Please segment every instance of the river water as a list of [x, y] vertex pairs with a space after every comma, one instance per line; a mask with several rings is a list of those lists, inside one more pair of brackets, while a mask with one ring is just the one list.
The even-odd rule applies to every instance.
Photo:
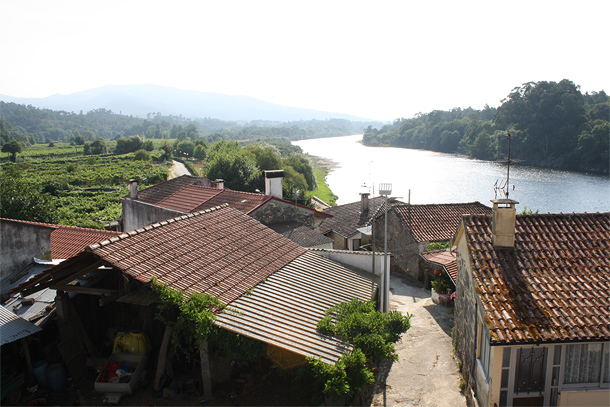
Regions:
[[[392, 183], [392, 195], [405, 203], [410, 199], [412, 204], [480, 202], [491, 207], [490, 200], [495, 198], [494, 184], [506, 181], [506, 164], [477, 160], [458, 155], [419, 150], [385, 147], [368, 147], [361, 144], [362, 135], [303, 140], [294, 142], [307, 154], [327, 158], [337, 163], [337, 167], [327, 175], [327, 184], [338, 197], [337, 204], [343, 204], [360, 200], [359, 193], [368, 191], [378, 196], [378, 183]], [[610, 179], [606, 176], [598, 176], [572, 172], [511, 165], [509, 198], [518, 201], [517, 210], [521, 211], [525, 207], [541, 213], [610, 212]]]

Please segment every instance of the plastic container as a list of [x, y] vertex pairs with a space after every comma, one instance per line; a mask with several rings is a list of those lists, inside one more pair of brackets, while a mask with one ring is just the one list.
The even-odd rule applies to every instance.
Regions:
[[124, 332], [118, 333], [115, 339], [114, 345], [113, 352], [124, 353], [148, 353], [151, 348], [150, 342], [147, 336], [143, 332], [139, 331], [132, 331], [128, 333]]
[[99, 393], [111, 393], [132, 394], [140, 378], [144, 374], [148, 359], [146, 354], [130, 353], [113, 353], [107, 362], [108, 363], [112, 362], [121, 364], [125, 362], [130, 363], [135, 370], [129, 382], [125, 383], [120, 383], [100, 382], [101, 373], [97, 378], [94, 384], [94, 389]]
[[60, 363], [56, 363], [49, 366], [46, 372], [46, 376], [50, 389], [56, 392], [60, 392], [65, 390], [67, 386], [67, 381], [64, 368]]
[[46, 376], [46, 372], [49, 366], [46, 360], [42, 360], [37, 362], [33, 365], [33, 371], [39, 385], [43, 387], [49, 387], [48, 382]]

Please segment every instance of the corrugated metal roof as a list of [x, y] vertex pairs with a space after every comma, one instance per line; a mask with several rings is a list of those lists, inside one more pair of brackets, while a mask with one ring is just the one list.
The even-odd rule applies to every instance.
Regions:
[[[33, 264], [21, 275], [16, 277], [12, 276], [5, 277], [0, 283], [3, 298], [5, 307], [24, 319], [39, 326], [43, 325], [47, 320], [55, 311], [55, 305], [56, 290], [48, 288], [39, 291], [22, 298], [20, 294], [15, 293], [9, 298], [4, 298], [11, 290], [23, 284], [39, 275], [51, 266], [60, 264], [62, 260], [48, 261], [43, 261], [37, 260], [37, 263]], [[100, 274], [95, 271], [75, 280], [82, 286], [89, 286], [93, 284], [101, 278]], [[68, 293], [72, 298], [75, 293]], [[24, 299], [30, 300], [25, 303]]]
[[374, 298], [378, 283], [378, 277], [360, 270], [346, 266], [311, 252], [306, 252], [256, 286], [250, 294], [245, 295], [230, 303], [227, 308], [218, 315], [215, 324], [223, 328], [288, 350], [304, 356], [319, 357], [326, 363], [335, 363], [341, 355], [351, 350], [351, 346], [335, 338], [323, 335], [316, 330], [316, 325], [324, 316], [327, 309], [340, 303], [356, 298], [366, 301]]
[[22, 318], [16, 315], [1, 305], [0, 310], [0, 345], [4, 345], [28, 336], [34, 333], [41, 331], [42, 329], [36, 326]]

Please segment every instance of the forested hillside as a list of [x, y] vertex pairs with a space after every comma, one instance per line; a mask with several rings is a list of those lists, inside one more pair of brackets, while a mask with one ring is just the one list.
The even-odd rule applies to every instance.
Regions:
[[608, 95], [604, 91], [582, 94], [578, 86], [568, 80], [557, 82], [530, 82], [514, 89], [496, 110], [487, 106], [482, 110], [456, 108], [450, 111], [435, 111], [408, 119], [399, 119], [379, 129], [369, 127], [364, 131], [363, 144], [370, 146], [389, 146], [429, 150], [450, 153], [461, 153], [477, 159], [492, 160], [506, 158], [507, 148], [506, 133], [512, 134], [511, 157], [525, 160], [524, 165], [607, 174], [609, 170], [610, 104]]
[[343, 119], [313, 120], [283, 123], [267, 121], [235, 122], [209, 118], [193, 120], [177, 116], [165, 116], [158, 113], [152, 113], [145, 119], [117, 114], [105, 109], [98, 109], [87, 112], [76, 113], [46, 109], [0, 101], [0, 147], [11, 140], [17, 140], [24, 146], [38, 143], [59, 142], [72, 142], [78, 136], [84, 137], [85, 141], [92, 141], [99, 137], [106, 139], [115, 139], [123, 137], [138, 136], [142, 138], [167, 139], [177, 138], [182, 140], [202, 138], [208, 143], [220, 140], [249, 140], [274, 137], [284, 137], [294, 140], [306, 138], [338, 136], [361, 133], [364, 128], [372, 123], [353, 122]]

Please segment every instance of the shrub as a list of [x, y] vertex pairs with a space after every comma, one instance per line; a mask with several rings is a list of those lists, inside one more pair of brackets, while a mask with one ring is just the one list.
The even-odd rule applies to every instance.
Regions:
[[134, 158], [135, 160], [144, 161], [150, 161], [151, 159], [150, 155], [149, 154], [146, 150], [142, 149], [141, 149], [137, 151], [136, 152]]

